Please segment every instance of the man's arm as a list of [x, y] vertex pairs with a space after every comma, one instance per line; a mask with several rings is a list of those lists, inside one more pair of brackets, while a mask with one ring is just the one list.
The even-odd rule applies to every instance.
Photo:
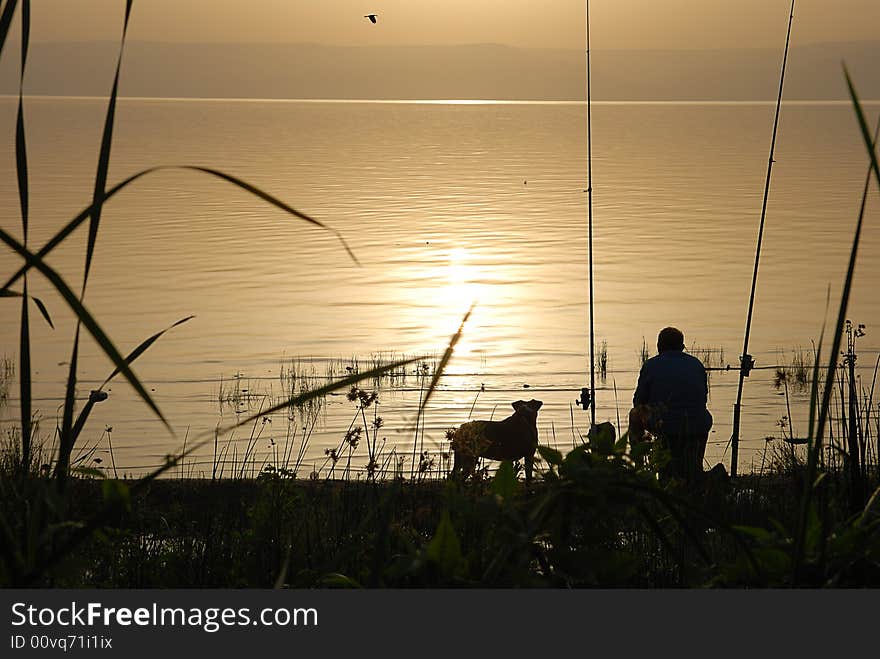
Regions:
[[703, 376], [702, 381], [702, 389], [701, 393], [702, 397], [702, 402], [705, 406], [708, 402], [708, 379], [709, 373], [705, 366], [701, 362]]
[[650, 396], [650, 378], [647, 371], [646, 364], [644, 364], [641, 368], [636, 389], [633, 398], [633, 406], [648, 404]]

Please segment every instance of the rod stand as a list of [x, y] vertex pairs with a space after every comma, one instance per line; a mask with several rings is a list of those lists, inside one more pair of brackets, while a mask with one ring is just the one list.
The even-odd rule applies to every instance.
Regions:
[[735, 478], [737, 476], [738, 466], [738, 456], [741, 406], [740, 403], [735, 403], [734, 408], [734, 413], [733, 426], [731, 440], [731, 463], [730, 474], [731, 478]]

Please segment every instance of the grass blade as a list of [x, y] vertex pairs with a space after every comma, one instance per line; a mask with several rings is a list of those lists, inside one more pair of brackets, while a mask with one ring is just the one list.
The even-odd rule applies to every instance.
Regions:
[[[86, 404], [82, 409], [73, 426], [70, 443], [71, 452], [93, 408], [95, 403], [105, 400], [108, 395], [101, 390], [120, 372], [117, 367], [104, 381], [98, 390], [92, 391]], [[194, 316], [189, 316], [178, 321], [164, 330], [155, 334], [140, 344], [125, 358], [125, 362], [130, 365], [166, 332], [194, 318]]]
[[19, 297], [31, 300], [36, 306], [47, 323], [52, 329], [56, 329], [46, 306], [40, 298], [20, 292], [5, 290], [0, 290], [0, 297], [12, 297], [19, 298]]
[[[21, 52], [18, 106], [17, 111], [15, 144], [17, 177], [24, 244], [27, 245], [29, 222], [29, 190], [27, 152], [25, 134], [23, 95], [23, 84], [26, 67], [29, 44], [30, 22], [30, 0], [24, 0], [22, 5], [21, 28]], [[31, 356], [28, 297], [28, 283], [25, 277], [23, 284], [19, 342], [20, 372], [19, 383], [21, 424], [22, 474], [26, 474], [30, 463], [32, 432], [32, 401]]]
[[32, 392], [30, 346], [30, 334], [27, 295], [27, 280], [25, 280], [20, 319], [19, 365], [20, 369], [19, 386], [21, 427], [22, 475], [27, 474], [30, 461], [32, 426]]
[[[130, 364], [133, 362], [159, 339], [163, 335], [170, 330], [183, 324], [194, 318], [194, 314], [180, 320], [163, 330], [151, 336], [136, 347], [125, 359], [126, 364]], [[101, 389], [107, 385], [120, 371], [118, 367], [105, 379], [100, 388]]]
[[[122, 190], [142, 177], [155, 172], [171, 170], [187, 170], [200, 172], [219, 178], [255, 195], [274, 206], [313, 225], [328, 231], [335, 235], [352, 260], [360, 266], [360, 263], [339, 231], [294, 208], [272, 195], [253, 185], [219, 170], [195, 165], [165, 165], [146, 169], [130, 176], [106, 191], [103, 196], [104, 203]], [[59, 245], [76, 229], [90, 217], [94, 209], [94, 203], [81, 211], [37, 252], [38, 257], [43, 258]], [[6, 290], [25, 274], [30, 265], [26, 264], [7, 280], [1, 290]]]
[[22, 31], [21, 60], [19, 93], [16, 123], [16, 138], [15, 142], [17, 178], [19, 194], [24, 241], [27, 245], [28, 227], [29, 203], [27, 149], [26, 147], [23, 100], [23, 85], [29, 45], [30, 19], [30, 5], [29, 0], [23, 0], [22, 9]]
[[815, 350], [815, 354], [811, 386], [810, 405], [810, 409], [808, 423], [808, 438], [809, 450], [812, 450], [812, 443], [814, 438], [813, 433], [815, 429], [816, 411], [818, 408], [817, 403], [819, 398], [818, 385], [820, 379], [822, 350], [826, 328], [828, 311], [830, 304], [831, 287], [829, 283], [826, 293], [826, 306], [818, 344]]
[[31, 252], [0, 227], [0, 241], [5, 243], [24, 258], [44, 275], [61, 295], [104, 352], [129, 382], [141, 398], [155, 413], [173, 436], [174, 432], [163, 415], [142, 384], [130, 368], [113, 343], [90, 313], [58, 273], [36, 255]]
[[860, 102], [848, 71], [844, 65], [844, 72], [854, 109], [860, 129], [870, 160], [870, 169], [874, 174], [878, 184], [878, 189], [880, 189], [880, 167], [875, 149], [877, 140], [876, 132], [873, 140]]
[[[436, 368], [424, 398], [420, 397], [419, 405], [412, 428], [415, 432], [414, 434], [411, 471], [411, 477], [414, 477], [416, 466], [416, 455], [418, 443], [420, 423], [424, 412], [430, 399], [433, 394], [446, 367], [452, 356], [455, 346], [459, 340], [463, 332], [464, 326], [469, 318], [477, 302], [473, 302], [471, 306], [464, 316], [460, 325], [456, 333], [452, 336], [448, 345], [441, 359]], [[424, 436], [424, 428], [422, 425], [422, 436]]]
[[105, 120], [94, 187], [91, 217], [89, 228], [85, 270], [83, 280], [83, 292], [85, 290], [89, 274], [102, 212], [111, 150], [120, 72], [125, 42], [133, 0], [127, 0], [120, 47], [114, 79]]
[[360, 265], [358, 260], [340, 233], [324, 224], [298, 211], [279, 199], [242, 180], [215, 169], [201, 166], [186, 165], [179, 168], [199, 171], [217, 177], [243, 189], [263, 200], [303, 220], [333, 233], [341, 243], [349, 256], [356, 264]]
[[438, 384], [441, 377], [453, 354], [455, 348], [463, 333], [464, 327], [471, 315], [477, 303], [474, 302], [464, 316], [457, 331], [453, 334], [445, 351], [434, 373], [427, 392], [420, 405], [417, 413], [416, 422], [416, 426], [418, 426], [418, 420], [421, 416]]
[[5, 44], [17, 4], [17, 0], [7, 0], [6, 4], [0, 16], [0, 55], [2, 55], [2, 51]]

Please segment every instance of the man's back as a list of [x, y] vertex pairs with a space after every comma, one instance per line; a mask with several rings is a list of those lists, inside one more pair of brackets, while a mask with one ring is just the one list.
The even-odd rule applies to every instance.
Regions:
[[706, 407], [708, 391], [705, 368], [698, 358], [686, 353], [678, 351], [665, 351], [645, 362], [640, 372], [638, 385], [634, 397], [634, 404], [663, 404], [670, 408]]
[[664, 428], [671, 432], [702, 432], [704, 427], [707, 431], [711, 421], [706, 408], [708, 393], [708, 388], [705, 369], [700, 360], [684, 352], [676, 350], [667, 350], [646, 361], [640, 372], [638, 384], [633, 399], [634, 406], [643, 405], [652, 406], [663, 421]]

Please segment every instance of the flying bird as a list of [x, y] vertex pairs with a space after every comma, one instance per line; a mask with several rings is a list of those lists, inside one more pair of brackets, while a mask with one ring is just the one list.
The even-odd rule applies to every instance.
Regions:
[[377, 22], [377, 14], [368, 14], [370, 15], [365, 15], [364, 18], [368, 18], [369, 19], [371, 23], [376, 24]]

